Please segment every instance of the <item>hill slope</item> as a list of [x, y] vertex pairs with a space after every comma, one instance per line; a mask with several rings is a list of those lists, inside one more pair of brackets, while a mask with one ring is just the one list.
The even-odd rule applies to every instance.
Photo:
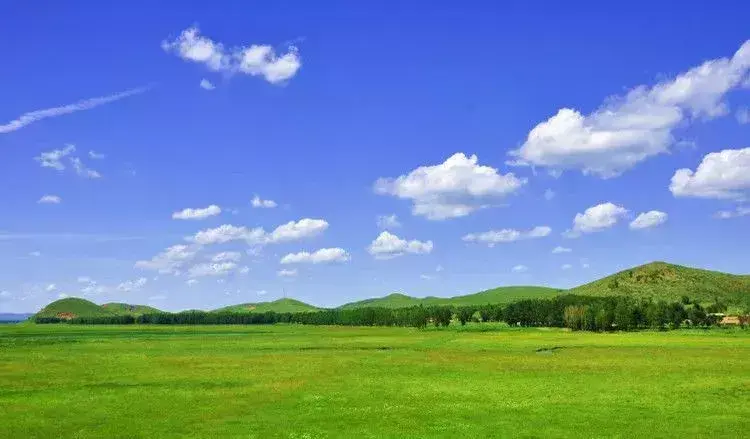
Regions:
[[275, 312], [282, 313], [287, 312], [291, 313], [296, 312], [310, 312], [320, 310], [318, 308], [306, 303], [293, 299], [285, 298], [269, 302], [247, 303], [229, 306], [214, 310], [217, 312], [225, 311], [236, 313], [244, 313], [248, 312], [252, 313]]
[[79, 298], [65, 298], [53, 302], [49, 304], [36, 314], [35, 317], [56, 317], [68, 319], [76, 317], [92, 317], [113, 315], [117, 313], [104, 308], [90, 301]]
[[136, 316], [144, 313], [159, 312], [159, 310], [145, 305], [133, 305], [122, 303], [108, 303], [100, 306], [90, 301], [79, 298], [65, 298], [53, 302], [49, 304], [36, 314], [35, 317], [55, 317], [67, 319], [78, 317], [93, 317], [117, 315], [132, 315]]
[[132, 315], [139, 315], [149, 313], [157, 313], [162, 311], [151, 306], [141, 305], [133, 305], [125, 303], [119, 303], [113, 302], [111, 303], [104, 303], [101, 307], [116, 314], [123, 315], [131, 314]]
[[516, 286], [512, 287], [500, 287], [468, 295], [445, 298], [433, 297], [417, 298], [398, 293], [393, 294], [380, 298], [369, 299], [345, 304], [340, 307], [344, 309], [348, 309], [364, 307], [376, 307], [397, 308], [421, 305], [425, 306], [442, 305], [463, 306], [468, 305], [502, 304], [524, 299], [543, 298], [552, 297], [565, 291], [558, 289], [545, 287], [527, 286]]
[[727, 304], [741, 305], [750, 304], [750, 276], [736, 275], [713, 271], [693, 268], [661, 262], [654, 262], [626, 270], [587, 284], [568, 290], [571, 294], [595, 296], [627, 295], [636, 298], [650, 298], [656, 300], [677, 301], [684, 296], [706, 303], [713, 303], [719, 300]]

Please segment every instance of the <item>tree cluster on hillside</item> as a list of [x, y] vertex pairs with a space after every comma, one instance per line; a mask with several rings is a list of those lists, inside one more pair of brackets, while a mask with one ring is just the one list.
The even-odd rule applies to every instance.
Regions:
[[138, 315], [84, 316], [65, 320], [53, 317], [36, 317], [36, 323], [107, 324], [184, 324], [191, 325], [214, 324], [260, 324], [291, 323], [311, 325], [372, 326], [403, 326], [407, 327], [448, 326], [453, 320], [463, 325], [470, 321], [489, 322], [505, 322], [510, 325], [533, 327], [565, 327], [575, 330], [599, 331], [678, 328], [682, 326], [703, 327], [715, 325], [721, 318], [714, 313], [726, 307], [720, 304], [712, 305], [708, 310], [686, 298], [679, 302], [668, 303], [663, 301], [637, 300], [627, 297], [595, 297], [568, 295], [562, 295], [553, 298], [520, 300], [511, 304], [455, 307], [451, 306], [418, 306], [406, 308], [378, 308], [330, 309], [313, 312], [280, 313], [274, 312], [246, 313], [190, 311], [176, 313], [162, 312]]

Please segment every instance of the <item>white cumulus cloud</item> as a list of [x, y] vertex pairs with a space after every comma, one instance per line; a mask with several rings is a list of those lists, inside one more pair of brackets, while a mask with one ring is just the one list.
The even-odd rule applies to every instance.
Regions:
[[584, 234], [597, 232], [612, 227], [629, 212], [628, 210], [621, 206], [608, 202], [587, 208], [583, 213], [576, 214], [572, 230], [566, 231], [565, 236], [573, 238]]
[[675, 197], [693, 197], [723, 199], [744, 199], [750, 191], [750, 147], [742, 149], [728, 149], [717, 152], [713, 152], [706, 155], [695, 171], [685, 168], [677, 170], [671, 179], [670, 190]]
[[251, 203], [252, 207], [257, 208], [273, 208], [277, 207], [277, 203], [275, 201], [271, 200], [265, 200], [261, 199], [258, 195], [255, 195], [251, 201]]
[[512, 229], [492, 230], [480, 233], [472, 233], [465, 235], [462, 239], [468, 242], [478, 242], [485, 243], [491, 247], [498, 243], [505, 243], [523, 240], [545, 237], [551, 233], [551, 228], [547, 226], [537, 226], [530, 230], [526, 231]]
[[140, 260], [136, 262], [135, 267], [137, 268], [155, 271], [165, 274], [178, 274], [181, 268], [195, 257], [199, 249], [193, 246], [183, 245], [175, 245], [168, 248], [164, 251], [158, 254], [149, 260]]
[[315, 219], [305, 218], [298, 221], [291, 221], [285, 224], [279, 226], [271, 232], [267, 239], [268, 243], [275, 243], [292, 241], [316, 236], [326, 230], [329, 226], [327, 221], [320, 219]]
[[[149, 260], [140, 260], [135, 263], [136, 268], [151, 270], [162, 273], [179, 275], [183, 266], [194, 259], [199, 252], [206, 246], [217, 244], [223, 244], [235, 241], [243, 241], [252, 247], [246, 251], [248, 255], [257, 255], [261, 247], [267, 244], [272, 244], [293, 241], [318, 235], [329, 226], [325, 220], [305, 218], [298, 221], [291, 221], [278, 227], [268, 234], [262, 227], [251, 228], [226, 224], [213, 228], [201, 230], [193, 235], [185, 237], [189, 245], [175, 245], [158, 254]], [[241, 254], [235, 252], [224, 252], [213, 256], [222, 260], [213, 260], [214, 265], [229, 262], [235, 263]], [[215, 267], [208, 267], [209, 264], [200, 264], [194, 267], [193, 273], [203, 270], [207, 270]]]
[[512, 268], [513, 273], [514, 272], [519, 273], [528, 271], [529, 268], [527, 266], [523, 265], [517, 265]]
[[298, 221], [291, 221], [279, 226], [269, 233], [260, 227], [250, 229], [244, 226], [225, 224], [215, 228], [203, 230], [186, 239], [202, 245], [219, 244], [234, 241], [245, 241], [250, 245], [258, 246], [266, 244], [293, 241], [318, 235], [328, 228], [328, 224], [325, 220], [305, 218]]
[[284, 256], [280, 261], [281, 264], [306, 263], [316, 264], [334, 262], [345, 262], [350, 259], [350, 255], [342, 248], [323, 248], [311, 253], [306, 251], [295, 253], [291, 253]]
[[199, 85], [202, 89], [207, 90], [214, 90], [215, 88], [214, 84], [205, 78], [201, 80]]
[[250, 244], [261, 244], [265, 242], [266, 238], [266, 232], [260, 227], [250, 229], [244, 226], [237, 226], [229, 224], [225, 224], [214, 228], [202, 230], [191, 237], [186, 238], [194, 243], [202, 245], [220, 244], [234, 241], [243, 240]]
[[269, 45], [261, 45], [253, 44], [247, 47], [239, 47], [227, 48], [221, 43], [201, 35], [197, 27], [191, 27], [184, 30], [177, 39], [163, 41], [161, 46], [164, 51], [175, 54], [184, 60], [203, 64], [211, 71], [233, 74], [246, 74], [252, 76], [261, 76], [268, 82], [274, 84], [282, 83], [295, 76], [301, 66], [301, 60], [297, 46], [288, 46], [285, 53], [277, 54], [273, 47]]
[[651, 210], [653, 211], [645, 212], [640, 214], [629, 224], [629, 228], [633, 230], [638, 230], [652, 228], [660, 225], [666, 222], [668, 218], [668, 214], [667, 213], [655, 210]]
[[180, 211], [175, 212], [171, 215], [173, 219], [186, 220], [201, 220], [213, 216], [221, 214], [221, 208], [216, 205], [211, 205], [204, 208], [186, 208]]
[[400, 256], [407, 253], [416, 254], [429, 254], [433, 249], [433, 245], [432, 241], [422, 241], [414, 240], [408, 241], [397, 236], [387, 231], [383, 231], [368, 247], [368, 252], [378, 259], [388, 259]]
[[709, 119], [723, 115], [728, 111], [724, 99], [728, 92], [742, 85], [750, 68], [750, 40], [742, 45], [733, 57], [709, 60], [675, 77], [652, 86], [637, 86], [623, 96], [610, 97], [597, 109], [587, 115], [571, 108], [562, 108], [553, 116], [537, 125], [530, 131], [526, 140], [520, 148], [510, 153], [517, 163], [549, 167], [555, 169], [580, 169], [586, 174], [594, 174], [604, 178], [614, 177], [652, 156], [668, 152], [676, 140], [673, 132], [679, 127], [700, 119]]
[[517, 178], [513, 173], [501, 174], [495, 168], [479, 165], [477, 155], [468, 156], [462, 153], [456, 153], [441, 164], [416, 168], [409, 173], [395, 178], [381, 178], [376, 181], [374, 188], [376, 193], [396, 196], [396, 197], [413, 201], [412, 213], [433, 220], [440, 220], [465, 216], [485, 206], [488, 201], [501, 198], [517, 191], [527, 180]]
[[554, 254], [567, 253], [572, 252], [572, 249], [560, 246], [557, 246], [550, 252]]

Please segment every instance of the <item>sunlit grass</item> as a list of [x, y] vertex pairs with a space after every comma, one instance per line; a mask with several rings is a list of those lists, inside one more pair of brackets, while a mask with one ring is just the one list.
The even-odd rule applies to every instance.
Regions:
[[477, 325], [444, 329], [318, 327], [285, 325], [265, 326], [107, 326], [27, 325], [0, 327], [0, 437], [243, 437], [247, 438], [388, 437], [740, 437], [750, 432], [750, 333], [746, 331], [708, 330], [598, 334], [549, 329], [527, 329]]

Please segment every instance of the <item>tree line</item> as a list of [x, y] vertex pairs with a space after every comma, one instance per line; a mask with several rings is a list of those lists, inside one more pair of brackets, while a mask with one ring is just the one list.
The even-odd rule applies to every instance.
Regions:
[[675, 329], [683, 326], [706, 327], [716, 325], [722, 318], [714, 313], [727, 309], [724, 305], [716, 304], [706, 309], [686, 298], [679, 302], [635, 300], [625, 296], [603, 297], [561, 295], [553, 298], [522, 300], [505, 305], [457, 306], [417, 306], [406, 308], [381, 308], [329, 309], [313, 312], [278, 313], [274, 312], [248, 313], [189, 311], [175, 313], [163, 312], [149, 313], [136, 316], [128, 315], [77, 317], [67, 320], [55, 317], [35, 317], [36, 323], [105, 324], [163, 324], [190, 325], [231, 324], [248, 325], [286, 323], [313, 325], [370, 326], [398, 326], [423, 328], [427, 326], [448, 326], [452, 322], [463, 325], [470, 321], [483, 322], [503, 322], [514, 326], [537, 327], [565, 327], [575, 330], [600, 331], [650, 329]]

